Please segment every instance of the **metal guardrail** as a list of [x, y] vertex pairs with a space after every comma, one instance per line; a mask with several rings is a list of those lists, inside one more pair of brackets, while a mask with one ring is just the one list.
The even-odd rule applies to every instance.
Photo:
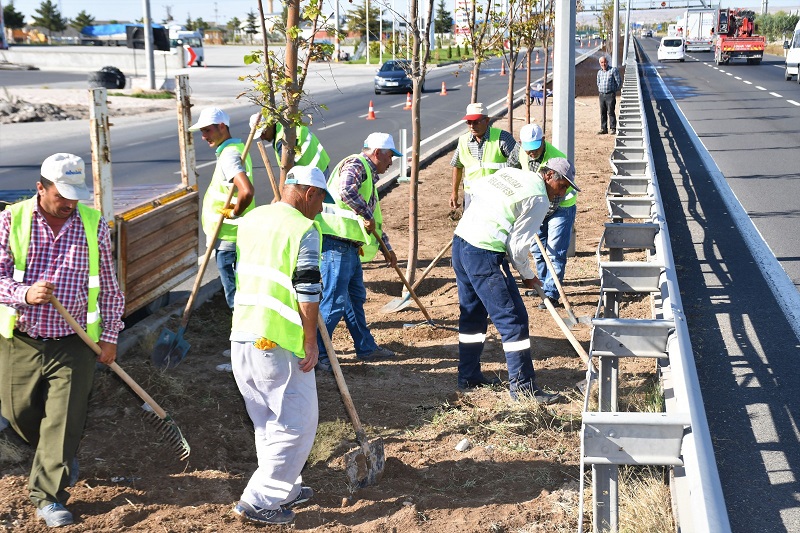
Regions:
[[[686, 319], [683, 310], [662, 199], [654, 170], [635, 52], [631, 46], [626, 62], [615, 147], [609, 161], [614, 172], [606, 194], [611, 223], [607, 224], [597, 252], [601, 283], [600, 298], [593, 323], [589, 355], [598, 360], [598, 376], [587, 369], [588, 386], [584, 400], [581, 445], [581, 489], [578, 531], [583, 532], [584, 494], [583, 476], [588, 465], [592, 473], [594, 532], [618, 531], [618, 483], [619, 465], [660, 465], [670, 467], [670, 481], [676, 530], [683, 532], [728, 532], [730, 528], [699, 385]], [[665, 413], [619, 412], [617, 404], [617, 387], [620, 357], [645, 357], [658, 359], [661, 385], [665, 400]], [[653, 302], [651, 319], [625, 319], [618, 316], [620, 297], [624, 294], [649, 294]], [[598, 382], [598, 412], [588, 411], [594, 379]], [[637, 251], [636, 256], [645, 260], [625, 260], [625, 251]]]

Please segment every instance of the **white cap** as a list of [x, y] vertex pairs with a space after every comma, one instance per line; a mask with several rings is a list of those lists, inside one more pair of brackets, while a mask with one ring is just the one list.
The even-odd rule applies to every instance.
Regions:
[[54, 184], [59, 194], [66, 199], [71, 200], [86, 200], [90, 198], [90, 194], [85, 183], [85, 165], [83, 159], [75, 155], [67, 153], [57, 153], [44, 160], [41, 167], [41, 176]]
[[398, 157], [403, 156], [396, 148], [391, 134], [375, 132], [369, 135], [364, 142], [363, 148], [376, 149], [386, 149], [391, 150], [394, 155]]
[[520, 131], [520, 140], [522, 144], [522, 148], [524, 151], [537, 150], [542, 144], [543, 132], [541, 128], [538, 124], [532, 123], [522, 127]]
[[466, 115], [461, 120], [476, 120], [482, 118], [483, 116], [487, 116], [484, 107], [482, 103], [472, 103], [467, 106]]
[[189, 127], [189, 131], [197, 131], [205, 127], [215, 124], [224, 124], [229, 127], [230, 125], [229, 115], [220, 109], [215, 107], [209, 107], [202, 110], [196, 123]]
[[254, 139], [258, 139], [267, 127], [267, 119], [263, 118], [263, 117], [260, 113], [256, 113], [251, 116], [249, 120], [249, 126], [251, 131], [257, 120], [260, 115], [262, 117], [258, 127], [255, 131], [254, 135]]
[[290, 185], [306, 185], [315, 187], [326, 191], [325, 203], [335, 203], [328, 190], [326, 180], [324, 175], [321, 170], [314, 166], [293, 166], [288, 172], [285, 180], [285, 184]]

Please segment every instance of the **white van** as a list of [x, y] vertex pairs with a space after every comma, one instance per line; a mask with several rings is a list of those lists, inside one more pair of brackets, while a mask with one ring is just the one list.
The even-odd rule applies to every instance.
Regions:
[[[170, 49], [175, 51], [178, 46], [190, 46], [196, 57], [192, 64], [199, 67], [203, 65], [204, 61], [203, 36], [200, 32], [187, 30], [183, 29], [183, 26], [171, 26], [169, 29]], [[190, 59], [187, 53], [187, 61]]]
[[792, 76], [797, 76], [799, 84], [800, 82], [800, 69], [798, 65], [800, 64], [800, 20], [794, 30], [791, 40], [784, 42], [784, 49], [786, 49], [785, 66], [785, 79], [788, 81], [792, 79]]

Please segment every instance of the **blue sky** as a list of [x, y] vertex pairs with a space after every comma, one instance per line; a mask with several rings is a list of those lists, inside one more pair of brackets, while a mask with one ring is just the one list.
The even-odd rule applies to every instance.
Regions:
[[[166, 6], [171, 6], [172, 15], [177, 23], [184, 23], [189, 13], [193, 19], [200, 17], [209, 23], [223, 25], [234, 16], [243, 21], [249, 11], [258, 12], [257, 0], [219, 0], [215, 1], [201, 0], [151, 0], [150, 4], [151, 16], [155, 22], [160, 22], [166, 15]], [[60, 9], [64, 17], [73, 18], [83, 9], [98, 20], [134, 20], [143, 17], [143, 0], [52, 0]], [[33, 16], [42, 0], [14, 0], [14, 7], [25, 15], [26, 20]], [[770, 11], [779, 9], [796, 10], [800, 4], [800, 0], [769, 0]], [[761, 4], [760, 0], [732, 0], [719, 3], [724, 7], [751, 7], [758, 12]], [[401, 10], [405, 11], [406, 2], [402, 0], [388, 0], [389, 5], [393, 3]], [[345, 0], [340, 0], [340, 10], [343, 15], [352, 5]], [[324, 0], [325, 11], [333, 11], [335, 0]], [[275, 10], [279, 11], [283, 8], [280, 0], [273, 0]], [[632, 6], [646, 5], [646, 0], [632, 0]], [[686, 3], [674, 0], [666, 0], [671, 7]], [[452, 13], [455, 0], [445, 0]], [[269, 11], [269, 0], [262, 0], [265, 11]], [[594, 0], [587, 0], [584, 4], [593, 5]], [[4, 6], [8, 4], [8, 0], [0, 0]], [[438, 5], [439, 0], [434, 0], [434, 6]], [[603, 0], [595, 0], [599, 5]]]

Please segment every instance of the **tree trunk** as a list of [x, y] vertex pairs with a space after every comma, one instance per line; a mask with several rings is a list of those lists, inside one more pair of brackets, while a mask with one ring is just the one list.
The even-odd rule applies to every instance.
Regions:
[[526, 94], [525, 98], [526, 114], [526, 124], [531, 124], [531, 100], [530, 96], [531, 88], [531, 55], [532, 53], [531, 46], [527, 46], [526, 63]]
[[[284, 138], [282, 152], [280, 185], [283, 186], [287, 172], [294, 166], [294, 148], [296, 144], [296, 128], [286, 122], [284, 117], [297, 115], [299, 105], [299, 95], [297, 79], [298, 53], [297, 39], [287, 38], [285, 54], [285, 64], [286, 74], [291, 80], [290, 85], [292, 90], [288, 91], [289, 96], [287, 102], [288, 107], [286, 115], [281, 118], [284, 129]], [[299, 16], [300, 0], [289, 0], [286, 5], [287, 15], [287, 28], [294, 28], [299, 26]]]
[[[421, 134], [420, 117], [421, 91], [419, 89], [423, 81], [421, 77], [422, 71], [420, 63], [420, 56], [421, 44], [419, 22], [419, 0], [411, 0], [410, 7], [410, 14], [414, 21], [412, 25], [413, 35], [412, 67], [413, 93], [411, 115], [412, 113], [412, 138], [411, 161], [409, 189], [409, 226], [408, 249], [408, 260], [406, 272], [406, 280], [412, 285], [415, 277], [418, 255], [418, 243], [419, 239], [418, 228], [418, 190], [420, 138]], [[407, 157], [404, 153], [401, 157]]]

